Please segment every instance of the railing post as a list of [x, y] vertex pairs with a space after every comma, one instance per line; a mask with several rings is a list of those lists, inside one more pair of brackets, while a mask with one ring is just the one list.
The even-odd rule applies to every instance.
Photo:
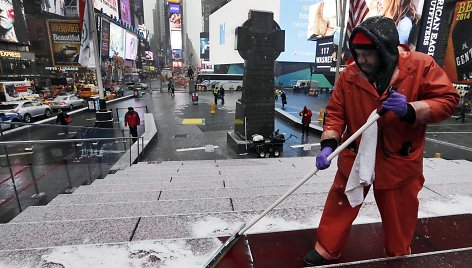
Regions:
[[36, 178], [33, 165], [33, 162], [30, 156], [29, 160], [28, 165], [35, 190], [35, 193], [37, 194], [34, 194], [30, 197], [33, 199], [37, 199], [41, 198], [45, 196], [45, 193], [43, 192], [39, 192], [39, 188], [37, 184]]
[[77, 187], [73, 187], [70, 174], [69, 171], [68, 163], [67, 159], [64, 158], [63, 161], [66, 174], [67, 180], [68, 180], [69, 188], [64, 191], [65, 193], [69, 194], [74, 192], [76, 188]]
[[138, 138], [137, 141], [137, 160], [139, 163], [140, 155], [140, 138]]
[[130, 157], [130, 168], [132, 164], [132, 151], [131, 153], [132, 149], [131, 151], [132, 147], [132, 139], [128, 139], [130, 142], [130, 147], [129, 151]]
[[[121, 129], [122, 133], [122, 137], [125, 138], [125, 136], [124, 131], [125, 133], [124, 129]], [[123, 142], [125, 152], [127, 150], [126, 143], [127, 142]]]
[[16, 186], [16, 185], [13, 172], [12, 171], [11, 165], [9, 157], [6, 146], [4, 146], [4, 149], [7, 163], [11, 177], [15, 194], [19, 210], [20, 210], [21, 213], [22, 211], [21, 205], [18, 193]]
[[92, 184], [93, 180], [92, 179], [92, 174], [90, 166], [90, 155], [87, 160], [87, 164], [89, 176], [89, 184]]
[[99, 179], [102, 179], [103, 178], [102, 173], [102, 155], [99, 154], [98, 156], [99, 168]]

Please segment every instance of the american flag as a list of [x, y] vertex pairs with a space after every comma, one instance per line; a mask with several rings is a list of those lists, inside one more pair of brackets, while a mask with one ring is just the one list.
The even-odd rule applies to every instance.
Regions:
[[369, 10], [365, 1], [366, 0], [349, 0], [350, 4], [349, 14], [349, 18], [347, 24], [347, 30], [346, 34], [347, 40], [349, 40], [351, 32], [357, 25], [363, 21], [369, 11]]

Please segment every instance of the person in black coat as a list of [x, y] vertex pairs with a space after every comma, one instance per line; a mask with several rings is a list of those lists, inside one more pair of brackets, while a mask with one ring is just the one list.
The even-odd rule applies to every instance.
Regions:
[[56, 124], [58, 124], [62, 125], [64, 130], [64, 134], [67, 135], [69, 134], [69, 128], [68, 126], [71, 121], [71, 119], [69, 115], [64, 111], [60, 109], [58, 109], [58, 113], [56, 119]]
[[285, 109], [285, 105], [287, 104], [287, 99], [286, 95], [284, 91], [282, 91], [281, 95], [282, 109]]

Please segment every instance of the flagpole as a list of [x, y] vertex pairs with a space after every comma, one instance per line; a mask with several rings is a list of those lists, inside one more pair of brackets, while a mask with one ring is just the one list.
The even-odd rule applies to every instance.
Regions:
[[[348, 12], [347, 4], [347, 0], [343, 0], [343, 2], [341, 6], [337, 8], [338, 16], [341, 14], [341, 21], [340, 26], [339, 41], [337, 55], [336, 69], [335, 78], [335, 83], [337, 80], [339, 75], [339, 71], [342, 57], [342, 52], [344, 41], [345, 32], [344, 34], [345, 26], [345, 22], [346, 12]], [[341, 0], [337, 1], [341, 4]]]
[[96, 18], [93, 2], [93, 0], [87, 0], [87, 5], [88, 11], [90, 15], [90, 20], [91, 34], [93, 45], [92, 49], [94, 50], [93, 56], [94, 55], [97, 83], [99, 90], [100, 111], [106, 111], [106, 104], [105, 95], [102, 78], [100, 64], [100, 50], [98, 44], [98, 33], [97, 29]]

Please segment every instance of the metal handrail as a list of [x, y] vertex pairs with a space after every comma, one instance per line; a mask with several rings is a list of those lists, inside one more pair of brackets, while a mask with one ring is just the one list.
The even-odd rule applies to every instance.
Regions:
[[51, 140], [39, 140], [19, 141], [0, 141], [0, 146], [16, 145], [21, 144], [35, 144], [56, 143], [63, 143], [84, 142], [100, 141], [121, 140], [126, 140], [133, 139], [136, 137], [120, 137], [116, 138], [97, 138], [77, 139], [71, 139]]

